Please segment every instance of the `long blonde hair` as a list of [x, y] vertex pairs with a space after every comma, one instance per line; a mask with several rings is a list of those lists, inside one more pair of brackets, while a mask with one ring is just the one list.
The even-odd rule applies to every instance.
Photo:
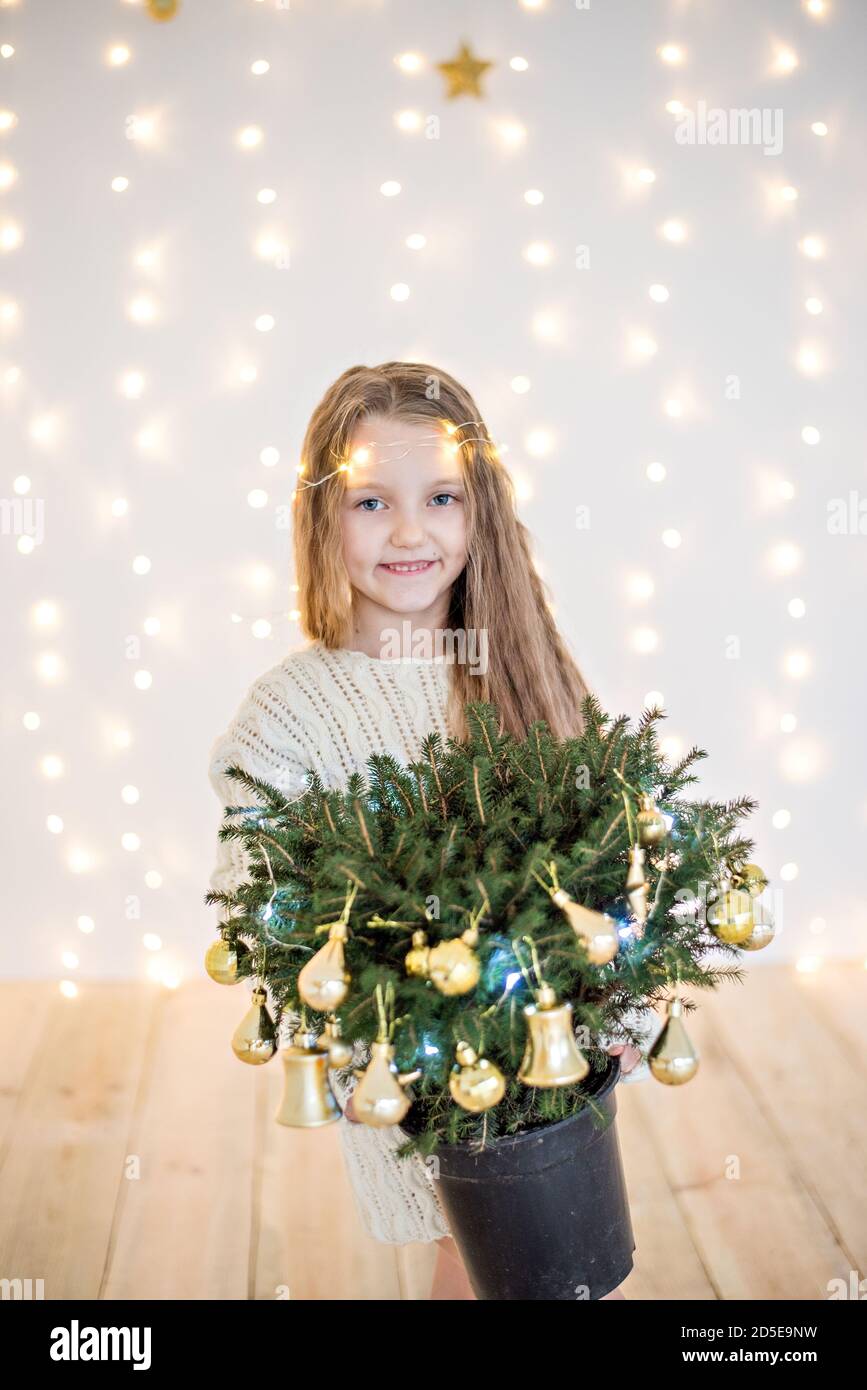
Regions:
[[352, 589], [343, 560], [340, 509], [346, 474], [338, 468], [339, 459], [349, 460], [356, 423], [370, 415], [445, 428], [446, 423], [461, 426], [453, 435], [463, 471], [467, 513], [467, 564], [451, 590], [448, 626], [451, 631], [486, 632], [489, 657], [485, 673], [470, 672], [466, 663], [449, 664], [450, 682], [447, 723], [453, 737], [466, 738], [465, 703], [476, 699], [497, 705], [502, 727], [522, 738], [531, 722], [543, 718], [559, 738], [581, 733], [580, 703], [588, 689], [554, 622], [546, 588], [534, 566], [529, 532], [516, 515], [514, 488], [471, 396], [451, 375], [427, 364], [393, 361], [375, 367], [357, 366], [348, 369], [330, 386], [312, 414], [302, 446], [301, 481], [294, 498], [294, 544], [300, 627], [306, 636], [334, 649], [345, 646], [352, 629]]

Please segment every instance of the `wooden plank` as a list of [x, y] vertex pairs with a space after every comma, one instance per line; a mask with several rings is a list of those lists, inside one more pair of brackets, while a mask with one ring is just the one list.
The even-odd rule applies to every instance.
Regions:
[[617, 1126], [636, 1246], [633, 1270], [622, 1287], [627, 1300], [713, 1300], [717, 1296], [693, 1242], [689, 1226], [669, 1183], [647, 1112], [656, 1099], [654, 1089], [662, 1089], [651, 1077], [642, 1082], [619, 1086], [618, 1091]]
[[[760, 1004], [752, 983], [767, 970], [752, 971], [747, 986], [721, 985], [716, 1000], [711, 992], [696, 993], [698, 1008], [686, 1025], [702, 1061], [696, 1078], [683, 1087], [669, 1088], [652, 1081], [653, 1093], [641, 1097], [642, 1109], [695, 1244], [719, 1298], [759, 1300], [826, 1297], [827, 1281], [848, 1271], [849, 1261], [803, 1182], [789, 1142], [769, 1118], [755, 1084], [755, 1074], [768, 1075], [767, 1046], [753, 1037], [749, 1054], [737, 1048], [738, 1018], [746, 1011], [759, 1012]], [[795, 1042], [795, 1064], [809, 1071], [806, 1040]]]
[[0, 1078], [0, 1168], [15, 1124], [17, 1111], [28, 1082], [28, 1077], [46, 1028], [51, 1009], [58, 997], [57, 982], [20, 980], [0, 983], [0, 1060], [2, 1067]]
[[139, 1164], [138, 1175], [122, 1181], [109, 1265], [101, 1297], [109, 1299], [246, 1299], [248, 1294], [253, 1202], [256, 1085], [260, 1069], [241, 1064], [231, 1051], [230, 1038], [250, 1002], [247, 986], [221, 987], [206, 978], [187, 983], [175, 991], [161, 991], [143, 1082], [128, 1142], [128, 1153]]
[[[785, 1163], [809, 1194], [847, 1256], [845, 1271], [867, 1268], [867, 1204], [864, 1199], [864, 1174], [867, 1169], [867, 1076], [844, 1045], [823, 1022], [823, 1011], [830, 1005], [829, 992], [821, 974], [802, 975], [790, 967], [779, 969], [755, 968], [750, 971], [746, 988], [728, 989], [729, 999], [712, 999], [708, 1013], [744, 1085], [748, 1086], [785, 1156]], [[815, 1294], [806, 1296], [826, 1296], [824, 1278]]]
[[253, 1284], [255, 1299], [269, 1299], [287, 1294], [294, 1300], [337, 1300], [400, 1299], [401, 1291], [396, 1248], [370, 1238], [362, 1225], [343, 1156], [340, 1127], [350, 1122], [342, 1119], [316, 1130], [292, 1129], [274, 1122], [283, 1083], [283, 1064], [279, 1059], [262, 1070], [257, 1133], [262, 1170], [258, 1204], [259, 1224]]
[[8, 1138], [0, 1174], [0, 1266], [6, 1278], [43, 1278], [46, 1300], [98, 1298], [115, 1206], [128, 1146], [129, 1131], [156, 999], [155, 989], [143, 990], [139, 983], [93, 982], [82, 985], [80, 995], [72, 1000], [53, 992], [45, 1026], [36, 1047]]
[[826, 961], [818, 972], [807, 977], [799, 976], [802, 998], [809, 1008], [821, 1018], [826, 1028], [849, 1054], [850, 1059], [862, 1073], [867, 1072], [867, 971], [861, 960], [853, 962], [845, 961]]

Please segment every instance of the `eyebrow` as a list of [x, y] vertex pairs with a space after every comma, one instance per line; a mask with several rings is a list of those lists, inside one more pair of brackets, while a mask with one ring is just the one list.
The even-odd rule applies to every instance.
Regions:
[[[374, 479], [363, 483], [347, 484], [346, 491], [369, 490], [388, 491], [387, 486]], [[444, 486], [459, 487], [463, 485], [462, 478], [447, 478], [445, 479], [440, 479], [428, 485], [431, 488], [436, 488]]]

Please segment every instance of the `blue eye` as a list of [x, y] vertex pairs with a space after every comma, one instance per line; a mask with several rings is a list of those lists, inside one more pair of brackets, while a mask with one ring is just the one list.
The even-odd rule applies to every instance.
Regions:
[[377, 502], [381, 499], [372, 498], [368, 499], [364, 499], [357, 504], [358, 508], [365, 508], [367, 502]]
[[444, 493], [440, 493], [435, 495], [435, 497], [446, 497], [451, 500], [456, 501], [457, 499], [451, 494]]

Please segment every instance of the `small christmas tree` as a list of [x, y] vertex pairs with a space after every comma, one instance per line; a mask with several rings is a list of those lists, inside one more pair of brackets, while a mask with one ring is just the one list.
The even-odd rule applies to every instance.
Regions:
[[210, 891], [205, 900], [224, 909], [222, 937], [209, 951], [208, 971], [224, 984], [251, 975], [263, 989], [254, 997], [259, 1023], [235, 1050], [249, 1062], [272, 1056], [281, 1019], [296, 1025], [302, 1048], [335, 1067], [347, 1065], [350, 1043], [369, 1043], [374, 1056], [356, 1091], [356, 1116], [370, 1124], [399, 1123], [414, 1099], [413, 1132], [402, 1152], [523, 1131], [565, 1118], [592, 1101], [593, 1081], [610, 1066], [599, 1039], [610, 1030], [639, 1046], [644, 1035], [634, 1022], [667, 1000], [669, 1020], [650, 1053], [652, 1073], [667, 1083], [688, 1080], [698, 1065], [682, 1020], [694, 1006], [680, 991], [715, 988], [723, 979], [742, 979], [737, 953], [768, 944], [774, 927], [757, 896], [767, 884], [737, 826], [757, 805], [749, 796], [725, 804], [687, 799], [683, 790], [698, 779], [690, 768], [707, 753], [695, 746], [672, 767], [657, 745], [658, 709], [645, 711], [634, 730], [627, 715], [613, 719], [590, 694], [582, 702], [583, 733], [559, 741], [540, 720], [522, 740], [501, 731], [497, 708], [478, 702], [465, 707], [470, 735], [465, 743], [430, 733], [418, 761], [405, 766], [386, 754], [369, 758], [367, 779], [356, 772], [343, 790], [327, 790], [311, 770], [304, 793], [293, 800], [236, 766], [226, 770], [254, 803], [229, 809], [219, 835], [244, 843], [251, 876], [232, 893]]

